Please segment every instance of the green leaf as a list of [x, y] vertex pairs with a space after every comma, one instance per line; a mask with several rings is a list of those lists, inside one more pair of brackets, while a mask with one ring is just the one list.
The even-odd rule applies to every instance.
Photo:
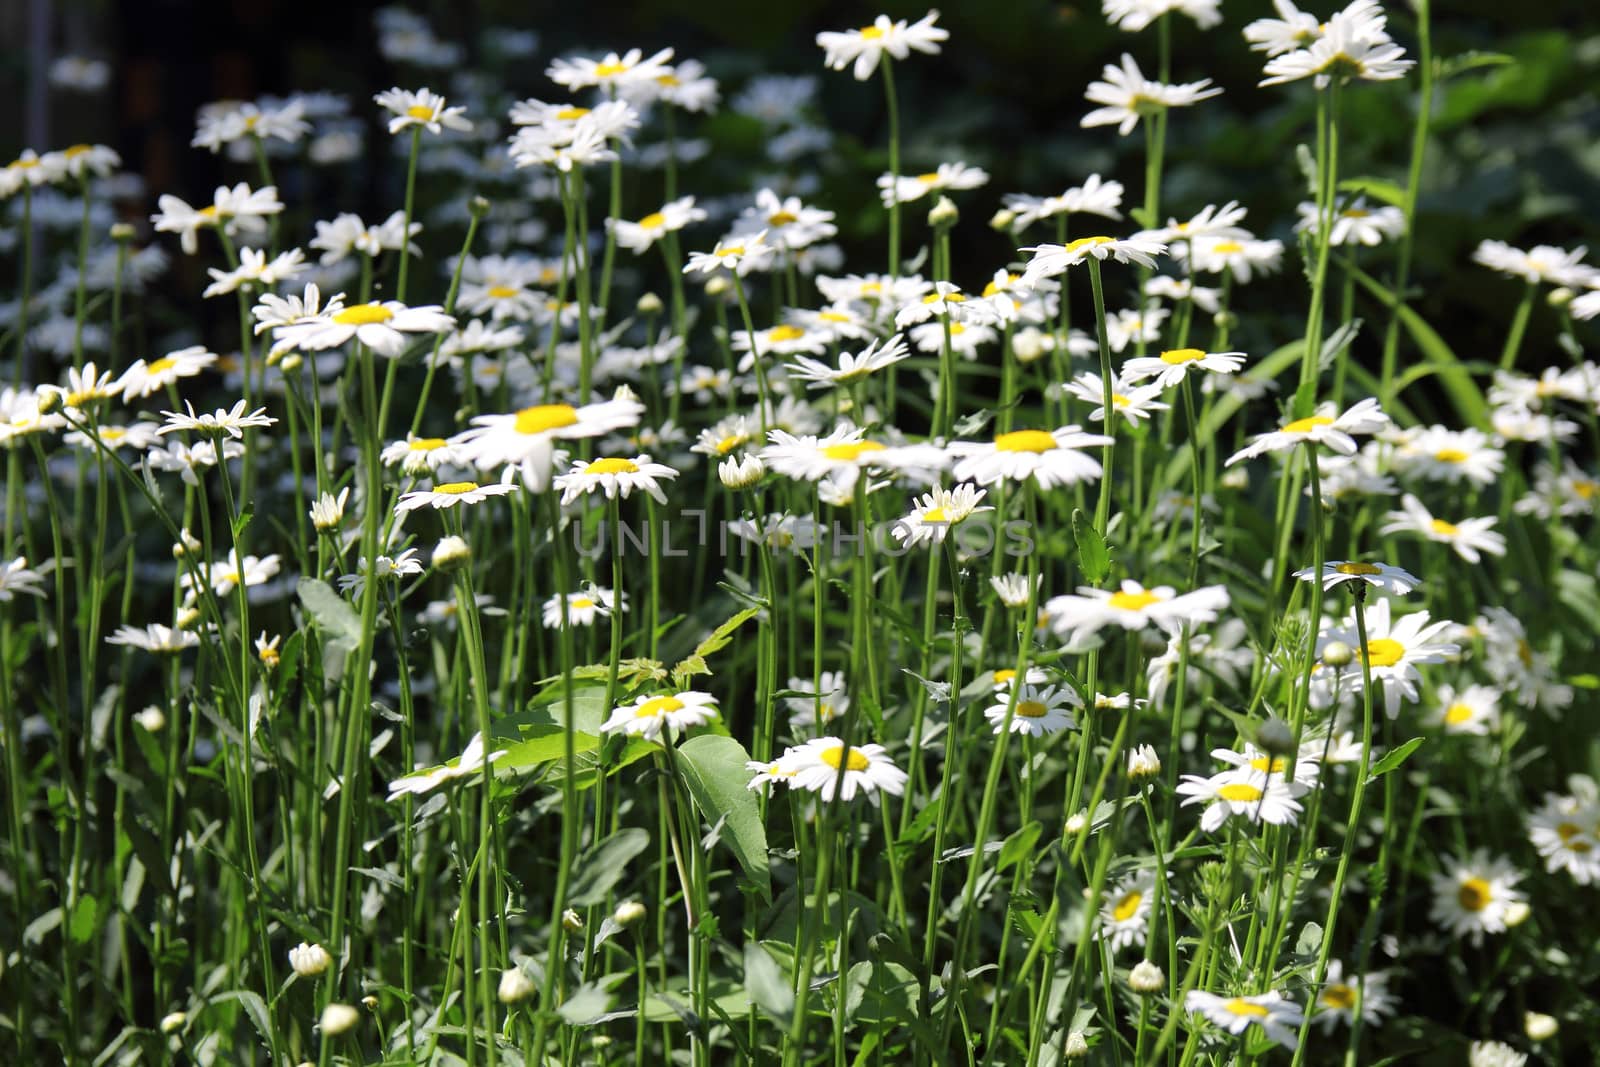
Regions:
[[1368, 196], [1392, 206], [1403, 206], [1405, 198], [1404, 189], [1394, 182], [1372, 177], [1354, 177], [1338, 181], [1338, 190]]
[[769, 1016], [787, 1026], [791, 1019], [795, 1004], [795, 996], [790, 984], [773, 958], [758, 942], [747, 942], [744, 949], [745, 984], [753, 1002]]
[[746, 766], [750, 758], [743, 746], [734, 738], [716, 735], [700, 735], [684, 742], [677, 750], [677, 763], [691, 796], [707, 821], [712, 824], [724, 819], [722, 839], [729, 845], [748, 877], [757, 884], [766, 899], [771, 900], [771, 886], [766, 837], [756, 796], [746, 786], [752, 776]]
[[1296, 942], [1295, 953], [1301, 956], [1315, 958], [1319, 953], [1323, 935], [1322, 927], [1317, 922], [1307, 922], [1301, 929]]
[[[526, 728], [527, 738], [504, 747], [505, 754], [495, 762], [496, 773], [524, 770], [565, 757], [565, 731], [559, 726], [541, 724]], [[601, 738], [591, 733], [573, 731], [573, 753], [584, 753], [600, 748]]]
[[346, 640], [354, 646], [359, 644], [362, 631], [361, 620], [356, 611], [326, 583], [317, 579], [303, 577], [299, 580], [297, 591], [302, 604], [316, 626], [329, 636]]
[[270, 1046], [273, 1027], [269, 1009], [264, 999], [254, 991], [229, 991], [217, 996], [215, 1001], [236, 1000], [241, 1004], [258, 1032], [264, 1046]]
[[1011, 834], [1005, 841], [996, 864], [996, 872], [1002, 871], [1029, 855], [1042, 832], [1042, 824], [1037, 821], [1032, 821]]
[[718, 627], [695, 647], [694, 655], [702, 658], [710, 655], [726, 646], [735, 630], [745, 622], [759, 613], [759, 609], [753, 607], [743, 609]]
[[1425, 737], [1415, 737], [1392, 750], [1371, 767], [1368, 780], [1371, 781], [1400, 767], [1414, 751], [1424, 743]]
[[[1486, 421], [1487, 407], [1485, 399], [1460, 359], [1432, 327], [1410, 308], [1402, 305], [1399, 309], [1400, 321], [1425, 358], [1437, 367], [1443, 385], [1462, 419], [1473, 425], [1481, 425]], [[1357, 269], [1353, 271], [1357, 282], [1392, 309], [1399, 303], [1391, 290], [1364, 272]]]
[[614, 976], [579, 985], [558, 1007], [557, 1012], [566, 1023], [577, 1025], [591, 1023], [607, 1012], [611, 1003], [609, 987], [618, 981]]
[[81, 945], [87, 943], [93, 935], [97, 926], [98, 903], [93, 894], [83, 894], [76, 902], [69, 928], [69, 934], [73, 942]]
[[627, 863], [650, 846], [650, 836], [645, 830], [637, 828], [625, 828], [599, 842], [580, 856], [576, 863], [569, 892], [568, 903], [575, 908], [602, 904], [607, 895], [623, 878]]
[[1105, 541], [1082, 510], [1074, 508], [1071, 518], [1071, 526], [1077, 549], [1078, 562], [1089, 584], [1097, 586], [1107, 578], [1110, 572], [1111, 559]]

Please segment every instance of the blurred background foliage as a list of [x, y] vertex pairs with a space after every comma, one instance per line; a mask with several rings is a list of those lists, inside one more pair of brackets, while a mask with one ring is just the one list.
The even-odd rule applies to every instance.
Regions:
[[[159, 192], [198, 197], [219, 181], [253, 180], [254, 169], [189, 147], [197, 107], [210, 100], [325, 89], [348, 97], [355, 115], [371, 117], [370, 93], [387, 85], [429, 86], [458, 100], [469, 86], [494, 85], [496, 100], [560, 96], [543, 71], [556, 54], [673, 46], [679, 58], [701, 58], [723, 85], [723, 108], [684, 133], [711, 139], [712, 152], [685, 170], [682, 189], [703, 196], [749, 193], [760, 184], [814, 171], [820, 182], [806, 199], [838, 212], [849, 265], [878, 263], [884, 224], [871, 179], [888, 168], [882, 87], [823, 70], [815, 32], [866, 24], [879, 8], [813, 0], [660, 0], [594, 5], [499, 0], [412, 2], [403, 6], [429, 19], [438, 38], [463, 45], [465, 60], [452, 70], [417, 70], [385, 61], [377, 46], [374, 3], [295, 0], [98, 0], [10, 0], [0, 7], [4, 94], [25, 104], [0, 116], [7, 152], [94, 140], [110, 144]], [[1434, 4], [1433, 46], [1440, 76], [1419, 209], [1413, 304], [1463, 360], [1493, 358], [1521, 290], [1469, 260], [1483, 238], [1573, 246], [1593, 237], [1595, 192], [1600, 186], [1600, 9], [1586, 0], [1445, 0]], [[940, 20], [952, 33], [943, 55], [898, 65], [907, 173], [957, 158], [990, 171], [989, 186], [958, 198], [967, 221], [956, 233], [956, 280], [977, 285], [1007, 258], [1011, 241], [980, 226], [1007, 192], [1057, 193], [1095, 171], [1125, 182], [1130, 205], [1142, 197], [1144, 137], [1079, 128], [1085, 86], [1125, 50], [1154, 74], [1155, 31], [1131, 35], [1108, 26], [1095, 3], [1008, 0], [946, 5]], [[1237, 301], [1249, 344], [1268, 350], [1298, 335], [1305, 295], [1291, 228], [1308, 186], [1296, 153], [1312, 131], [1313, 94], [1307, 85], [1257, 89], [1262, 61], [1238, 33], [1249, 20], [1272, 14], [1268, 0], [1224, 0], [1224, 25], [1208, 31], [1176, 17], [1173, 38], [1173, 80], [1213, 79], [1225, 95], [1172, 115], [1162, 212], [1186, 217], [1207, 203], [1236, 199], [1251, 208], [1247, 223], [1261, 236], [1283, 238], [1290, 249], [1282, 275], [1254, 285]], [[1346, 94], [1341, 176], [1404, 186], [1417, 101], [1416, 75], [1402, 82], [1360, 85]], [[765, 159], [763, 125], [729, 110], [726, 102], [752, 75], [811, 74], [821, 79], [814, 121], [833, 131], [831, 148], [781, 165]], [[288, 202], [321, 218], [396, 201], [400, 167], [379, 165], [307, 188], [280, 176]], [[69, 52], [108, 60], [111, 88], [99, 97], [41, 96], [40, 62]], [[1524, 365], [1557, 363], [1555, 318], [1535, 315]], [[507, 59], [494, 45], [506, 27], [539, 35], [534, 57]], [[630, 182], [624, 214], [637, 218], [659, 201], [658, 178]], [[1390, 3], [1390, 32], [1416, 56], [1415, 17], [1408, 3]], [[1361, 251], [1361, 267], [1382, 278], [1393, 254], [1387, 248]], [[371, 122], [366, 160], [387, 161], [381, 125]], [[1359, 292], [1354, 314], [1377, 326], [1387, 314]], [[894, 17], [920, 18], [926, 7], [889, 0], [882, 9]], [[1358, 359], [1371, 359], [1381, 330], [1371, 328], [1353, 347]], [[1406, 397], [1426, 417], [1436, 417], [1425, 388]], [[912, 205], [911, 253], [928, 231]], [[489, 181], [488, 196], [519, 195]], [[440, 255], [455, 247], [453, 236], [441, 235]]]

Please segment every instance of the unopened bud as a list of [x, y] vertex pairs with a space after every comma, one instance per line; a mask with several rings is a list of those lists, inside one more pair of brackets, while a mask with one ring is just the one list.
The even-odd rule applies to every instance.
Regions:
[[470, 564], [472, 554], [470, 548], [464, 539], [455, 535], [449, 535], [439, 541], [432, 554], [432, 563], [434, 567], [446, 573], [454, 572]]
[[1260, 723], [1256, 731], [1256, 743], [1262, 750], [1270, 755], [1283, 756], [1294, 752], [1296, 748], [1293, 732], [1289, 725], [1279, 718], [1271, 717]]
[[1010, 231], [1015, 221], [1015, 213], [1003, 208], [996, 211], [989, 221], [989, 226], [993, 229], [1002, 233]]
[[340, 1036], [348, 1032], [358, 1024], [360, 1018], [358, 1010], [351, 1005], [333, 1001], [325, 1007], [320, 1018], [320, 1027], [325, 1036], [334, 1037]]
[[1162, 968], [1148, 960], [1143, 960], [1132, 968], [1129, 975], [1129, 984], [1134, 992], [1142, 996], [1148, 996], [1161, 992], [1165, 989], [1165, 978]]
[[172, 1034], [182, 1029], [187, 1021], [187, 1014], [181, 1011], [166, 1014], [159, 1022], [159, 1029], [164, 1034]]
[[1531, 910], [1525, 902], [1517, 901], [1509, 904], [1504, 914], [1504, 920], [1507, 927], [1515, 927], [1520, 925], [1530, 917]]
[[1086, 1058], [1089, 1054], [1089, 1047], [1082, 1031], [1071, 1031], [1068, 1035], [1063, 1053], [1063, 1057], [1068, 1060], [1077, 1060]]
[[1571, 288], [1564, 286], [1559, 286], [1550, 290], [1545, 298], [1549, 307], [1559, 310], [1569, 305], [1576, 295]]
[[50, 414], [62, 407], [63, 397], [61, 391], [53, 386], [39, 389], [36, 395], [36, 405], [40, 414]]
[[125, 222], [118, 222], [111, 225], [109, 235], [114, 242], [121, 243], [131, 243], [138, 233], [133, 225]]
[[279, 365], [282, 372], [286, 374], [292, 374], [298, 372], [303, 365], [303, 357], [297, 352], [292, 352], [283, 356]]
[[469, 210], [473, 217], [481, 219], [491, 210], [491, 202], [486, 198], [480, 195], [472, 197], [469, 201]]
[[1160, 775], [1162, 765], [1158, 755], [1152, 746], [1145, 744], [1139, 746], [1129, 754], [1127, 774], [1130, 780], [1139, 781]]
[[1558, 1020], [1550, 1015], [1529, 1011], [1524, 1015], [1524, 1029], [1528, 1038], [1536, 1042], [1542, 1042], [1554, 1037], [1560, 1028]]
[[332, 964], [331, 955], [319, 944], [310, 944], [303, 942], [290, 950], [288, 955], [291, 966], [296, 975], [302, 978], [315, 978], [326, 972]]
[[1238, 323], [1238, 316], [1231, 311], [1224, 310], [1216, 312], [1213, 318], [1213, 323], [1217, 328], [1222, 329], [1231, 330], [1237, 327]]
[[929, 224], [936, 229], [947, 229], [955, 225], [959, 218], [959, 211], [954, 202], [945, 196], [941, 196], [930, 211], [928, 217]]
[[730, 457], [718, 464], [718, 477], [723, 485], [732, 490], [740, 490], [749, 488], [761, 481], [765, 468], [761, 460], [755, 454], [747, 454], [742, 457]]
[[500, 979], [497, 996], [501, 1003], [509, 1005], [520, 1003], [533, 995], [535, 991], [535, 985], [525, 972], [517, 967], [503, 972]]
[[713, 276], [705, 283], [705, 291], [708, 296], [719, 297], [729, 292], [732, 288], [732, 282], [725, 276], [718, 274]]
[[649, 316], [659, 315], [663, 310], [664, 305], [660, 297], [653, 293], [645, 293], [637, 301], [636, 310], [640, 315]]
[[1064, 837], [1075, 837], [1080, 834], [1088, 824], [1088, 819], [1084, 813], [1080, 812], [1074, 814], [1067, 819], [1064, 826]]
[[1355, 652], [1347, 643], [1340, 641], [1334, 641], [1325, 646], [1321, 658], [1324, 664], [1331, 667], [1339, 668], [1347, 666], [1354, 661]]
[[149, 733], [153, 734], [159, 732], [164, 728], [166, 721], [164, 714], [159, 707], [151, 705], [134, 714], [133, 718], [134, 722]]
[[582, 931], [584, 927], [583, 919], [575, 909], [569, 908], [563, 911], [561, 919], [563, 927], [570, 933], [577, 933]]

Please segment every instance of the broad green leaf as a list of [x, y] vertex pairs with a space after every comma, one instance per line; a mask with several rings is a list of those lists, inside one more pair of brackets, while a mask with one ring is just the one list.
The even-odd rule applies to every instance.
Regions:
[[744, 949], [745, 984], [753, 1003], [769, 1016], [787, 1026], [790, 1022], [795, 1004], [795, 997], [791, 984], [770, 954], [758, 942], [747, 942]]
[[87, 943], [93, 935], [97, 924], [98, 902], [92, 894], [83, 894], [76, 902], [69, 929], [69, 934], [74, 943], [81, 944]]
[[689, 739], [677, 748], [677, 762], [692, 798], [706, 820], [713, 825], [724, 819], [722, 838], [732, 850], [748, 877], [759, 886], [765, 898], [772, 898], [766, 836], [756, 796], [746, 786], [752, 776], [746, 765], [750, 758], [743, 746], [734, 738], [716, 735], [701, 735]]
[[[495, 762], [496, 773], [522, 770], [566, 757], [565, 732], [559, 725], [535, 725], [525, 728], [526, 736], [523, 740], [500, 746], [507, 753]], [[602, 740], [596, 734], [574, 731], [573, 738], [574, 753], [591, 752], [600, 746]]]
[[1337, 186], [1339, 190], [1367, 196], [1393, 206], [1402, 206], [1405, 199], [1404, 189], [1394, 182], [1372, 177], [1355, 177], [1340, 180]]
[[726, 646], [735, 630], [739, 628], [742, 624], [758, 614], [759, 609], [753, 607], [742, 610], [719, 626], [695, 647], [694, 655], [704, 658]]
[[568, 903], [575, 908], [602, 904], [607, 895], [623, 878], [627, 863], [650, 846], [650, 835], [641, 828], [625, 828], [599, 842], [583, 854], [576, 862], [569, 891]]
[[302, 577], [297, 586], [298, 596], [314, 624], [328, 636], [348, 641], [353, 647], [359, 644], [362, 630], [361, 620], [356, 611], [326, 583], [317, 579]]
[[1042, 832], [1042, 824], [1037, 821], [1032, 821], [1011, 834], [1004, 842], [996, 866], [996, 871], [1003, 871], [1029, 855]]
[[1074, 509], [1071, 518], [1072, 531], [1076, 544], [1079, 564], [1089, 584], [1098, 586], [1109, 576], [1111, 559], [1105, 540], [1095, 528], [1082, 509]]
[[[1473, 425], [1483, 425], [1486, 419], [1487, 406], [1483, 395], [1460, 360], [1439, 335], [1412, 309], [1402, 305], [1399, 309], [1400, 321], [1425, 358], [1438, 368], [1442, 384], [1463, 420]], [[1388, 288], [1358, 268], [1353, 275], [1363, 287], [1391, 308], [1397, 305], [1396, 297]]]
[[270, 1045], [273, 1028], [269, 1009], [264, 999], [256, 992], [240, 990], [223, 993], [216, 997], [215, 1001], [236, 1000], [241, 1004], [255, 1027], [264, 1045]]
[[1415, 737], [1392, 750], [1371, 767], [1368, 780], [1371, 781], [1400, 767], [1418, 747], [1424, 743], [1424, 737]]
[[557, 1007], [558, 1014], [567, 1024], [580, 1025], [593, 1023], [607, 1012], [611, 1003], [610, 988], [620, 982], [620, 976], [608, 976], [579, 986]]

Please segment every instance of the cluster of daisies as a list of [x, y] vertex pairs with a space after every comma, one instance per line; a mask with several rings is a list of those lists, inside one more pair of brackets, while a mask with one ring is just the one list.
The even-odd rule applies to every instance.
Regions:
[[[1298, 580], [1284, 632], [1302, 627], [1309, 652], [1253, 631], [1228, 585], [1160, 581], [1178, 554], [1127, 552], [1130, 577], [1061, 591], [1009, 560], [972, 585], [1026, 640], [1021, 669], [981, 665], [976, 689], [991, 753], [1019, 738], [1028, 779], [1090, 722], [1131, 721], [1184, 692], [1253, 703], [1271, 679], [1301, 684], [1312, 724], [1209, 750], [1209, 773], [1175, 773], [1184, 753], [1137, 738], [1111, 759], [1134, 798], [1167, 790], [1195, 833], [1219, 842], [1241, 832], [1315, 833], [1322, 792], [1366, 777], [1375, 758], [1370, 709], [1482, 761], [1530, 711], [1557, 718], [1577, 700], [1558, 655], [1507, 609], [1433, 592], [1458, 574], [1487, 589], [1521, 518], [1573, 529], [1600, 509], [1600, 481], [1572, 446], [1600, 415], [1600, 365], [1582, 359], [1529, 374], [1508, 342], [1479, 426], [1403, 426], [1377, 397], [1323, 399], [1252, 433], [1275, 373], [1228, 338], [1252, 282], [1285, 270], [1285, 241], [1251, 229], [1238, 201], [1125, 227], [1123, 183], [1095, 173], [1056, 194], [1009, 193], [991, 222], [1015, 251], [1003, 261], [867, 274], [845, 270], [837, 213], [815, 202], [816, 182], [772, 179], [737, 197], [678, 195], [678, 170], [706, 153], [705, 142], [658, 133], [659, 115], [703, 114], [722, 106], [722, 89], [698, 61], [636, 50], [556, 59], [546, 72], [564, 98], [516, 100], [499, 120], [482, 93], [393, 88], [371, 99], [396, 148], [424, 172], [509, 192], [494, 201], [461, 193], [426, 211], [334, 215], [297, 231], [275, 184], [224, 184], [198, 204], [163, 194], [148, 221], [190, 257], [217, 252], [202, 299], [231, 297], [241, 309], [240, 354], [185, 342], [114, 371], [113, 339], [84, 313], [84, 294], [146, 286], [167, 264], [161, 248], [132, 251], [133, 230], [6, 312], [28, 350], [74, 357], [58, 382], [0, 387], [0, 449], [70, 445], [77, 461], [122, 464], [150, 493], [181, 492], [192, 517], [196, 490], [238, 483], [294, 498], [294, 520], [315, 531], [315, 572], [355, 604], [379, 587], [394, 611], [429, 578], [470, 558], [466, 538], [546, 519], [557, 533], [641, 497], [646, 513], [721, 485], [733, 532], [756, 550], [823, 553], [830, 509], [892, 520], [882, 559], [918, 549], [931, 570], [948, 554], [959, 569], [998, 549], [990, 528], [1024, 506], [1125, 504], [1095, 532], [1132, 545], [1131, 514], [1195, 536], [1224, 508], [1248, 508], [1252, 477], [1280, 487], [1279, 518], [1292, 514], [1300, 487], [1355, 557], [1363, 539], [1426, 561], [1428, 580], [1376, 559], [1325, 559], [1289, 572], [1288, 542], [1259, 578]], [[788, 786], [828, 803], [917, 795], [928, 753], [920, 709], [897, 766], [905, 716], [886, 706], [876, 742], [862, 732], [863, 677], [820, 668], [821, 646], [797, 660], [782, 696], [790, 745], [748, 761], [749, 790]], [[1600, 797], [1581, 774], [1526, 818], [1522, 862], [1463, 831], [1457, 853], [1436, 858], [1429, 915], [1442, 932], [1478, 944], [1530, 918], [1529, 871], [1537, 861], [1581, 887], [1600, 882]], [[106, 642], [172, 658], [221, 643], [220, 605], [287, 598], [296, 577], [282, 555], [225, 551], [193, 520], [176, 528], [172, 611], [154, 623], [118, 625]], [[1245, 40], [1266, 57], [1262, 86], [1306, 80], [1317, 90], [1403, 78], [1412, 67], [1374, 0], [1356, 0], [1324, 20], [1276, 0], [1276, 16], [1244, 27]], [[1252, 1028], [1292, 1049], [1309, 1026], [1377, 1026], [1399, 1010], [1390, 972], [1325, 957], [1302, 1002], [1255, 974], [1222, 993], [1190, 988], [1180, 1007], [1235, 1036]], [[360, 151], [363, 120], [339, 97], [312, 94], [210, 104], [198, 114], [193, 146], [231, 159], [345, 165]], [[1099, 902], [1095, 933], [1109, 953], [1139, 954], [1126, 979], [1140, 997], [1178, 989], [1146, 953], [1179, 892], [1159, 858], [1122, 862]], [[132, 196], [108, 147], [21, 154], [0, 172], [0, 196], [43, 218]], [[1222, 94], [1210, 81], [1155, 82], [1128, 53], [1088, 86], [1083, 127], [1116, 126], [1119, 135]], [[727, 103], [762, 126], [768, 161], [781, 167], [826, 151], [832, 135], [814, 121], [816, 78], [759, 76]], [[1483, 242], [1473, 260], [1549, 295], [1565, 326], [1600, 314], [1600, 272], [1577, 250]], [[671, 747], [691, 732], [725, 725], [718, 696], [678, 686], [616, 693], [616, 648], [602, 734]], [[817, 35], [826, 66], [865, 81], [948, 40], [935, 13]], [[1333, 191], [1277, 231], [1363, 255], [1406, 237], [1401, 209]], [[991, 176], [962, 159], [928, 159], [874, 183], [888, 211], [926, 200], [936, 236]], [[562, 639], [639, 609], [640, 592], [598, 584], [592, 569], [523, 608]], [[636, 217], [604, 216], [601, 271], [583, 234], [589, 167], [663, 170], [665, 194]], [[390, 802], [480, 779], [510, 752], [475, 732], [456, 758], [394, 777]], [[461, 55], [417, 17], [389, 9], [379, 15], [380, 50], [420, 69], [447, 70]], [[1180, 426], [1196, 441], [1191, 496], [1126, 476], [1153, 430], [1165, 447]], [[1221, 21], [1219, 0], [1104, 0], [1106, 18], [1132, 34], [1178, 14], [1207, 30]], [[347, 421], [380, 429], [374, 481], [323, 426], [381, 373], [383, 405]], [[47, 596], [69, 559], [30, 563], [33, 550], [0, 565], [0, 605]], [[1071, 319], [1070, 287], [1103, 274], [1129, 296], [1086, 329]], [[944, 707], [945, 759], [954, 758], [964, 693], [915, 676]], [[1127, 647], [1132, 675], [1080, 678], [1064, 664]], [[428, 263], [421, 240], [446, 227], [479, 235], [450, 263]], [[660, 269], [671, 298], [646, 293], [622, 316], [616, 295], [632, 278]], [[463, 603], [494, 609], [494, 592], [420, 609], [423, 624], [454, 627]], [[994, 363], [1004, 368], [999, 403], [975, 416], [964, 410]], [[284, 635], [261, 630], [252, 647], [268, 676], [284, 654]], [[929, 434], [900, 430], [910, 393], [930, 400]], [[526, 58], [537, 40], [507, 33], [494, 44], [504, 59]], [[1098, 810], [1066, 813], [1068, 837], [1104, 826]], [[444, 304], [406, 300], [407, 273], [418, 290], [450, 285]], [[312, 438], [313, 473], [302, 479], [300, 436]], [[1194, 341], [1202, 315], [1218, 327], [1207, 348]], [[425, 559], [419, 529], [444, 535]], [[160, 709], [145, 709], [141, 727], [162, 729]], [[415, 402], [391, 413], [392, 384]], [[272, 468], [293, 449], [293, 475]], [[220, 389], [226, 406], [194, 405]]]

